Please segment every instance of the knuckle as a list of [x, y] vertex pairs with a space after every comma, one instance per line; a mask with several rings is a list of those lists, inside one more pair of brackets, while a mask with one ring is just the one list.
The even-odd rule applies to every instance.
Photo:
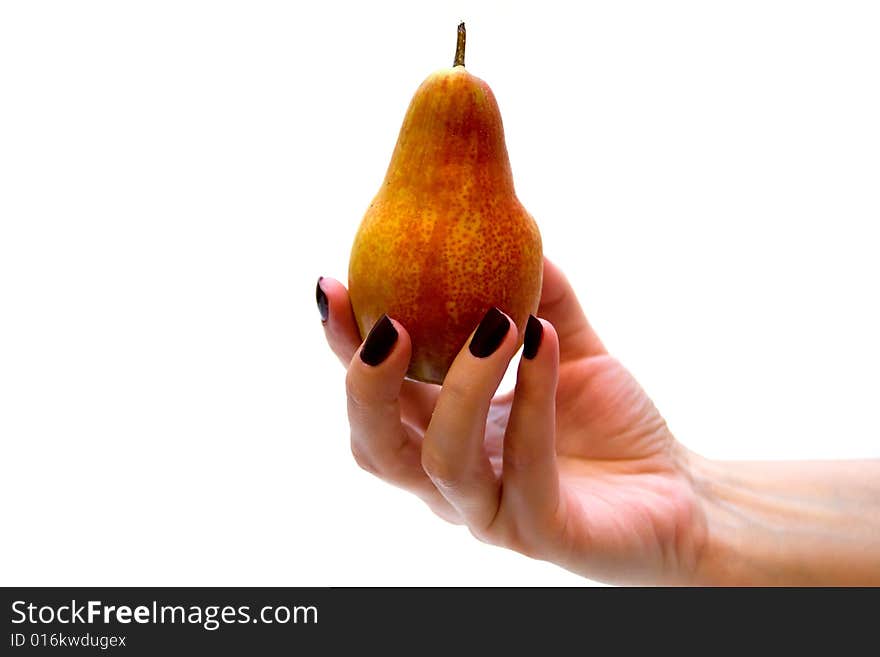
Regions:
[[351, 441], [351, 449], [352, 455], [357, 465], [363, 470], [371, 474], [378, 475], [378, 468], [374, 461], [365, 449], [355, 441]]
[[362, 405], [363, 401], [361, 391], [357, 381], [357, 377], [354, 373], [352, 368], [348, 369], [345, 379], [345, 383], [346, 393], [349, 400], [356, 405]]
[[475, 537], [485, 542], [529, 556], [534, 556], [515, 518], [505, 517], [499, 514], [488, 527], [480, 531], [471, 530]]
[[497, 540], [497, 537], [490, 531], [471, 526], [469, 526], [468, 529], [472, 536], [481, 542], [492, 545], [499, 546], [503, 546], [503, 544]]
[[465, 380], [460, 378], [449, 378], [443, 383], [442, 392], [446, 397], [450, 398], [455, 402], [466, 402], [472, 400], [477, 392], [473, 383]]
[[461, 517], [442, 496], [435, 487], [429, 495], [424, 496], [423, 500], [433, 513], [445, 521], [455, 525], [460, 525], [464, 524]]
[[421, 464], [423, 469], [433, 482], [441, 488], [453, 488], [460, 477], [459, 469], [455, 464], [453, 460], [448, 458], [440, 451], [428, 444], [423, 445], [421, 457]]
[[500, 510], [498, 514], [487, 524], [483, 527], [475, 526], [470, 526], [469, 531], [474, 537], [484, 543], [517, 551], [519, 543], [518, 536], [518, 530], [515, 522], [509, 518], [503, 517]]

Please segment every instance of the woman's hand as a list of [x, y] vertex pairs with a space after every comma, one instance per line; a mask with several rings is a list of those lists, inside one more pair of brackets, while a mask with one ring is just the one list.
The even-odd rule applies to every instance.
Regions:
[[319, 280], [318, 301], [329, 312], [324, 325], [329, 344], [348, 369], [346, 380], [352, 451], [360, 467], [421, 497], [439, 517], [465, 525], [481, 540], [547, 560], [594, 579], [622, 583], [689, 583], [694, 579], [706, 539], [706, 522], [688, 473], [688, 453], [676, 441], [647, 395], [621, 364], [608, 355], [586, 319], [568, 282], [556, 267], [545, 260], [542, 301], [526, 342], [537, 348], [533, 358], [521, 358], [514, 392], [493, 397], [518, 344], [517, 327], [504, 316], [493, 318], [506, 332], [490, 354], [478, 358], [465, 344], [441, 387], [404, 380], [412, 349], [406, 328], [392, 319], [380, 321], [362, 346], [344, 285], [327, 277]]

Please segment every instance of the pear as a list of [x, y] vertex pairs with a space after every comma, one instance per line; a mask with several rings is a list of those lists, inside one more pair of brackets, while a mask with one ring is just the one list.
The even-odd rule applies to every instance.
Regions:
[[508, 314], [516, 324], [521, 342], [528, 316], [537, 311], [542, 285], [543, 262], [541, 235], [535, 222], [516, 197], [498, 104], [489, 86], [464, 68], [465, 24], [459, 24], [454, 66], [432, 73], [419, 87], [410, 103], [382, 186], [368, 208], [355, 237], [349, 264], [349, 290], [351, 303], [362, 338], [384, 313], [404, 324], [413, 342], [408, 378], [441, 385], [452, 362], [487, 311], [494, 306]]

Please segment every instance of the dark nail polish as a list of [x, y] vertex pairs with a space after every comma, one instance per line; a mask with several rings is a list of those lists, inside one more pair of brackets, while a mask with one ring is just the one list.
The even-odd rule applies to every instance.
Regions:
[[523, 357], [530, 360], [536, 356], [543, 336], [543, 325], [538, 319], [531, 315], [529, 315], [525, 332], [523, 352]]
[[469, 349], [472, 355], [481, 358], [487, 357], [494, 353], [503, 341], [510, 327], [510, 323], [507, 317], [497, 308], [493, 307], [485, 315], [470, 342]]
[[391, 352], [398, 338], [398, 333], [393, 324], [387, 316], [383, 315], [374, 325], [366, 339], [360, 353], [361, 360], [365, 363], [371, 366], [376, 366], [383, 362]]
[[320, 284], [323, 277], [319, 277], [316, 287], [316, 301], [322, 322], [327, 322], [329, 315], [329, 304], [328, 299]]

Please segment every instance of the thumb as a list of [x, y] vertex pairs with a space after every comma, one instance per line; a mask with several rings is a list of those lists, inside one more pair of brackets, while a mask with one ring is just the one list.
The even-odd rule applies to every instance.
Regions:
[[544, 261], [542, 295], [537, 314], [549, 321], [555, 328], [558, 335], [560, 348], [560, 361], [563, 362], [591, 356], [606, 354], [606, 349], [588, 321], [573, 289], [561, 270], [545, 257]]

